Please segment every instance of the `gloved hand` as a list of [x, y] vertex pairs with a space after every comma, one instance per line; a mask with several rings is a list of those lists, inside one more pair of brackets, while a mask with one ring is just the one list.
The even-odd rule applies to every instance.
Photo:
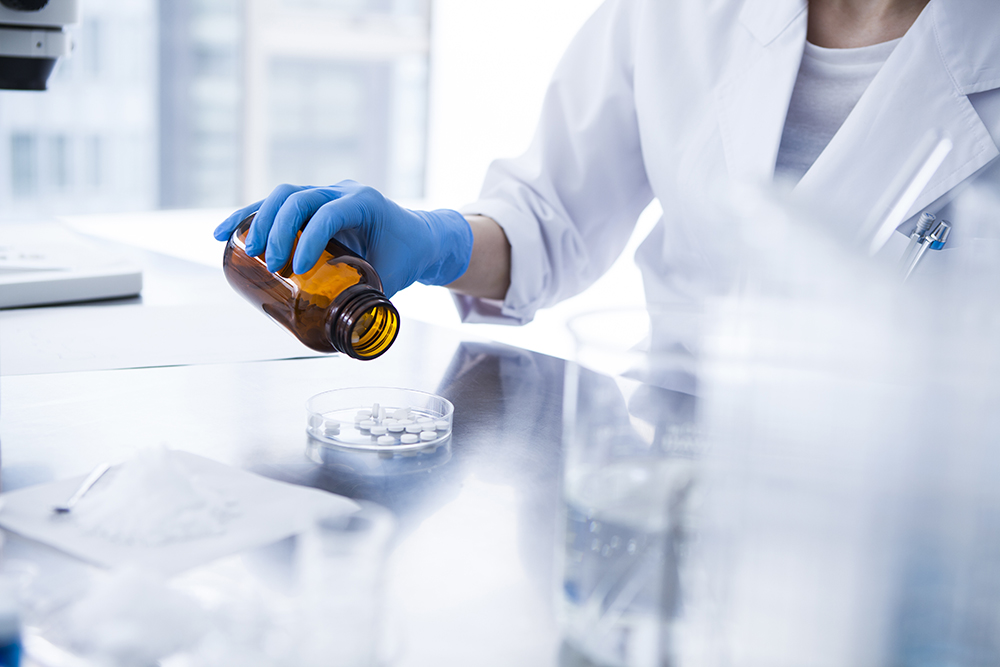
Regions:
[[388, 297], [416, 281], [431, 285], [446, 285], [465, 273], [471, 256], [473, 237], [469, 224], [459, 212], [445, 209], [428, 212], [407, 210], [387, 199], [375, 189], [348, 180], [326, 187], [280, 185], [263, 200], [235, 212], [216, 228], [214, 237], [225, 241], [246, 217], [256, 212], [246, 239], [246, 251], [254, 257], [264, 253], [268, 270], [277, 271], [287, 263], [298, 231], [303, 228], [292, 263], [292, 271], [297, 274], [305, 273], [315, 265], [328, 241], [335, 236], [338, 241], [360, 255], [374, 267], [382, 281], [384, 294]]

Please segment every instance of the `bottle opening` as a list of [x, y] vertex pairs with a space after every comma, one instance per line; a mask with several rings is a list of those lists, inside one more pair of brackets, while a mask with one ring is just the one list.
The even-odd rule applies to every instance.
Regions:
[[394, 342], [399, 330], [399, 315], [394, 306], [378, 291], [370, 287], [354, 286], [347, 289], [342, 296], [346, 298], [335, 319], [330, 324], [330, 339], [337, 350], [354, 358], [364, 360], [372, 359], [384, 353]]
[[351, 332], [351, 344], [355, 353], [362, 358], [366, 359], [375, 357], [386, 351], [394, 340], [398, 331], [398, 315], [394, 309], [388, 308], [383, 305], [377, 305], [370, 308], [359, 317]]

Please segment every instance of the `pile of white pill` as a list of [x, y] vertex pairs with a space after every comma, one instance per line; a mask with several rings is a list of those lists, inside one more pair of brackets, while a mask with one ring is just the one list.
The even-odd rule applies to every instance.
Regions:
[[[450, 432], [451, 424], [447, 419], [436, 419], [416, 409], [407, 407], [399, 408], [388, 408], [375, 402], [371, 409], [362, 409], [357, 411], [354, 418], [354, 427], [361, 435], [370, 435], [372, 441], [380, 446], [411, 445], [422, 443], [435, 443]], [[391, 456], [393, 452], [379, 452], [384, 456]], [[418, 452], [399, 452], [404, 455]], [[433, 449], [437, 445], [432, 445], [427, 449]]]

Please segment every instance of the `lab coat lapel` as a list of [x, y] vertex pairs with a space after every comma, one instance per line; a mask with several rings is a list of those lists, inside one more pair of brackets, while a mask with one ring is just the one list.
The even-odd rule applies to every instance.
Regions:
[[740, 21], [753, 37], [742, 46], [734, 47], [729, 68], [715, 92], [719, 110], [719, 120], [726, 161], [730, 175], [738, 181], [765, 182], [771, 180], [788, 105], [797, 74], [806, 36], [806, 0], [747, 0], [741, 11]]
[[[845, 231], [855, 234], [870, 216], [884, 216], [885, 195], [920, 141], [930, 132], [938, 130], [954, 142], [953, 149], [906, 216], [907, 220], [949, 192], [999, 154], [996, 145], [965, 93], [982, 90], [984, 85], [1000, 86], [1000, 72], [986, 68], [977, 73], [971, 72], [961, 44], [955, 40], [981, 40], [997, 50], [995, 38], [988, 34], [978, 35], [976, 25], [960, 26], [963, 20], [990, 26], [991, 32], [1000, 22], [997, 0], [964, 0], [968, 4], [983, 4], [981, 10], [957, 7], [955, 0], [933, 0], [906, 34], [834, 138], [796, 187], [796, 193], [829, 204], [832, 213], [852, 227]], [[996, 66], [997, 58], [983, 60]], [[984, 81], [991, 76], [996, 81], [992, 85]]]

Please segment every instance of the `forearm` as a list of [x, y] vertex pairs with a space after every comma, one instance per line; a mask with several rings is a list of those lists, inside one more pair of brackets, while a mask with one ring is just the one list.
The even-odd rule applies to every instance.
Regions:
[[481, 298], [501, 299], [505, 298], [510, 282], [511, 256], [511, 248], [503, 229], [493, 219], [483, 216], [467, 216], [474, 238], [470, 262], [465, 273], [446, 287], [459, 293]]

